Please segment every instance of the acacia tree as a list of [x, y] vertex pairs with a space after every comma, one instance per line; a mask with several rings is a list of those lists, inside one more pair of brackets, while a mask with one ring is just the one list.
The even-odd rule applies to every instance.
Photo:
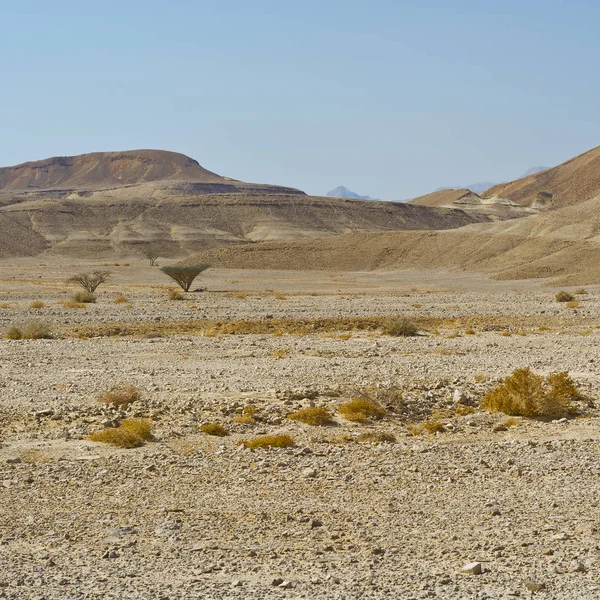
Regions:
[[108, 281], [111, 275], [110, 271], [97, 270], [90, 273], [81, 273], [74, 275], [67, 280], [70, 282], [78, 284], [90, 293], [93, 293], [99, 285]]
[[156, 264], [156, 260], [157, 260], [159, 256], [158, 251], [155, 247], [151, 246], [147, 247], [144, 253], [145, 257], [150, 260], [150, 266], [155, 266]]
[[188, 292], [192, 284], [198, 275], [210, 267], [208, 264], [196, 264], [198, 265], [180, 266], [176, 266], [178, 265], [161, 267], [160, 270], [172, 279], [186, 292]]

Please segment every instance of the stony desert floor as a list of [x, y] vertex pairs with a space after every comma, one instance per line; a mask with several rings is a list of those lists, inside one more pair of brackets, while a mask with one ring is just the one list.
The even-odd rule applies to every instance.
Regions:
[[[197, 280], [206, 291], [186, 293], [184, 300], [169, 300], [170, 281], [156, 269], [134, 260], [90, 265], [68, 260], [25, 260], [0, 263], [0, 331], [33, 319], [49, 323], [53, 339], [0, 341], [0, 598], [20, 599], [379, 598], [487, 598], [596, 599], [600, 597], [600, 371], [600, 288], [588, 287], [571, 309], [553, 300], [557, 290], [542, 281], [500, 282], [444, 273], [311, 273], [211, 270]], [[512, 418], [479, 410], [481, 398], [515, 369], [528, 366], [541, 375], [567, 370], [583, 393], [576, 418], [552, 421]], [[154, 423], [154, 439], [139, 448], [123, 449], [87, 440], [91, 432], [118, 425], [126, 417], [147, 417]], [[71, 273], [98, 267], [113, 271], [111, 282], [98, 288], [98, 301], [79, 309], [62, 306], [77, 288], [64, 282]], [[336, 412], [339, 405], [361, 393], [369, 393], [387, 410], [384, 418], [364, 423], [349, 422]], [[98, 397], [116, 384], [136, 385], [142, 398], [122, 410], [98, 403]], [[290, 413], [310, 405], [327, 407], [335, 417], [331, 426], [313, 427], [287, 418]], [[420, 327], [417, 337], [384, 336], [378, 324], [387, 316], [408, 316]], [[290, 434], [293, 447], [251, 450], [239, 443], [263, 434]], [[200, 425], [215, 422], [231, 433], [218, 438], [201, 432]], [[418, 423], [434, 420], [444, 427], [443, 433], [419, 433]], [[481, 574], [460, 572], [467, 563], [480, 562]], [[374, 442], [383, 433], [396, 442]]]

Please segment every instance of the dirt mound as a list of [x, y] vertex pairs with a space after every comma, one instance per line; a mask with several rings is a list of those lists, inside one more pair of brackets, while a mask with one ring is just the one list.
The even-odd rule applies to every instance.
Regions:
[[517, 279], [553, 277], [566, 284], [582, 285], [600, 282], [600, 196], [583, 204], [526, 218], [491, 224], [478, 224], [454, 230], [442, 231], [399, 231], [387, 233], [354, 233], [333, 238], [283, 244], [263, 244], [246, 247], [215, 249], [196, 258], [221, 267], [305, 270], [344, 270], [353, 271], [406, 268], [429, 269], [436, 268], [485, 273], [499, 279]]
[[497, 185], [486, 191], [484, 197], [489, 200], [496, 198], [508, 199], [521, 205], [540, 210], [555, 209], [584, 202], [600, 194], [600, 146], [599, 146], [555, 167], [509, 183]]

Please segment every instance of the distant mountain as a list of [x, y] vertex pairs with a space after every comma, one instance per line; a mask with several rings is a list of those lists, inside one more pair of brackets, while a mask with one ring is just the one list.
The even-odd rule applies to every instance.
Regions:
[[537, 166], [531, 168], [521, 175], [518, 179], [521, 179], [538, 173], [546, 170], [550, 168], [551, 167], [543, 166]]
[[355, 199], [370, 200], [374, 200], [375, 198], [360, 195], [352, 191], [344, 186], [339, 186], [334, 189], [330, 191], [326, 194], [327, 197], [346, 198]]
[[[506, 182], [480, 182], [478, 183], [471, 183], [471, 184], [448, 187], [443, 187], [437, 188], [434, 192], [449, 190], [467, 189], [478, 194], [480, 194], [495, 186]], [[533, 175], [550, 168], [551, 167], [539, 166], [531, 168], [517, 178], [520, 179]]]

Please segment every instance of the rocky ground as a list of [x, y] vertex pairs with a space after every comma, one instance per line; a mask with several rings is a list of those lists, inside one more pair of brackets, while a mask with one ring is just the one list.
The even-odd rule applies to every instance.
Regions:
[[[81, 309], [61, 306], [73, 291], [63, 280], [77, 265], [23, 263], [0, 264], [0, 330], [33, 319], [47, 320], [54, 332], [53, 340], [0, 340], [0, 599], [369, 598], [493, 598], [594, 599], [600, 597], [599, 438], [600, 414], [595, 405], [600, 394], [597, 345], [600, 334], [600, 293], [594, 287], [577, 296], [580, 306], [571, 310], [554, 302], [555, 289], [528, 282], [515, 283], [412, 274], [307, 274], [210, 271], [202, 283], [209, 291], [188, 294], [183, 301], [169, 301], [165, 281], [157, 271], [113, 264], [113, 282], [98, 289], [98, 302]], [[517, 420], [479, 410], [481, 397], [512, 371], [528, 365], [540, 374], [568, 370], [586, 398], [577, 404], [578, 418], [551, 421]], [[228, 335], [202, 323], [281, 320], [291, 326], [295, 320], [378, 317], [406, 314], [420, 324], [419, 337], [393, 338], [374, 328]], [[155, 438], [138, 449], [122, 449], [86, 440], [91, 432], [116, 425], [127, 416], [152, 418]], [[384, 419], [361, 424], [347, 421], [336, 412], [339, 405], [365, 389], [388, 410]], [[121, 411], [98, 403], [98, 396], [118, 383], [130, 383], [140, 389], [142, 398]], [[335, 416], [331, 426], [313, 427], [286, 418], [293, 411], [312, 404], [327, 407]], [[251, 450], [238, 443], [260, 434], [290, 434], [296, 443], [292, 448]], [[433, 418], [445, 426], [443, 433], [414, 435], [410, 426]], [[201, 423], [218, 422], [231, 433], [221, 439], [199, 432]], [[396, 443], [360, 442], [363, 433], [392, 434]], [[248, 404], [255, 407], [255, 423], [235, 422]], [[199, 323], [195, 330], [182, 327], [191, 319]], [[44, 301], [44, 308], [28, 308], [33, 301]], [[128, 302], [113, 302], [121, 294]]]

